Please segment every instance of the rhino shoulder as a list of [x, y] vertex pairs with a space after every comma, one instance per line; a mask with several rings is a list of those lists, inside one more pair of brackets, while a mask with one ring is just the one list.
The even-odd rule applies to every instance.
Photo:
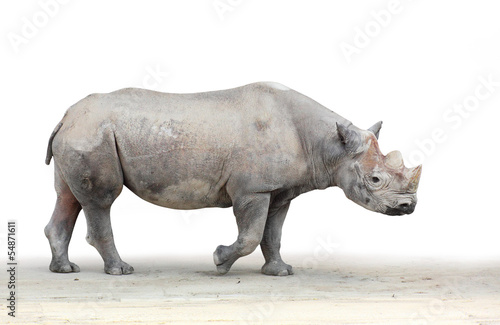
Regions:
[[282, 84], [275, 82], [261, 82], [257, 84], [259, 84], [263, 87], [274, 90], [287, 91], [291, 90], [290, 88]]

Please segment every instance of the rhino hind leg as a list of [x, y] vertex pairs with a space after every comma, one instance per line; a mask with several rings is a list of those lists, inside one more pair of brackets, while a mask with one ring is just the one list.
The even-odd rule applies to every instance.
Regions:
[[104, 271], [109, 274], [117, 275], [133, 273], [133, 268], [121, 259], [115, 246], [110, 217], [111, 206], [123, 189], [123, 175], [112, 133], [107, 140], [102, 142], [100, 146], [91, 151], [78, 150], [70, 146], [65, 151], [65, 159], [61, 161], [61, 167], [69, 187], [83, 208], [87, 224], [87, 232], [86, 239], [88, 243], [96, 248], [104, 262]]
[[95, 247], [101, 256], [104, 262], [104, 271], [108, 274], [117, 275], [130, 274], [134, 271], [133, 267], [123, 261], [120, 257], [115, 246], [110, 219], [110, 207], [86, 206], [84, 210], [87, 222], [87, 242], [91, 245]]
[[262, 273], [268, 275], [281, 276], [292, 275], [293, 273], [292, 267], [284, 262], [283, 261], [280, 254], [282, 228], [290, 203], [287, 204], [274, 209], [271, 207], [269, 215], [266, 224], [263, 237], [261, 243], [261, 249], [265, 258], [265, 263], [261, 270]]
[[46, 237], [48, 238], [52, 253], [52, 259], [49, 268], [52, 272], [60, 273], [79, 272], [80, 270], [76, 264], [70, 262], [68, 256], [68, 247], [78, 215], [82, 208], [80, 204], [70, 190], [68, 186], [61, 177], [56, 165], [55, 174], [55, 186], [57, 194], [57, 199], [54, 211], [50, 220], [44, 230]]
[[96, 179], [90, 176], [86, 187], [92, 189], [89, 191], [81, 191], [80, 194], [84, 203], [83, 208], [87, 223], [87, 232], [86, 239], [89, 244], [95, 248], [101, 256], [104, 262], [104, 269], [105, 273], [115, 275], [130, 274], [134, 271], [133, 267], [123, 261], [118, 253], [115, 245], [110, 216], [111, 205], [121, 192], [123, 185], [123, 181], [119, 173], [113, 173], [114, 170], [105, 165], [100, 167], [104, 169], [99, 171], [99, 177]]
[[218, 246], [213, 255], [215, 264], [217, 268], [218, 273], [222, 274], [226, 274], [237, 259], [252, 253], [261, 242], [266, 222], [269, 206], [270, 198], [270, 194], [266, 193], [255, 194], [238, 197], [233, 204], [233, 209], [239, 232], [237, 240], [231, 246]]

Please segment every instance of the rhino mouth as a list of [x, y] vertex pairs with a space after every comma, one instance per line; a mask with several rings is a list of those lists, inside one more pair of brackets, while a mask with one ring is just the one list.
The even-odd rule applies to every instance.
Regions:
[[410, 214], [414, 212], [416, 204], [415, 202], [411, 203], [404, 203], [399, 205], [395, 207], [387, 207], [386, 211], [384, 213], [388, 215], [401, 215]]

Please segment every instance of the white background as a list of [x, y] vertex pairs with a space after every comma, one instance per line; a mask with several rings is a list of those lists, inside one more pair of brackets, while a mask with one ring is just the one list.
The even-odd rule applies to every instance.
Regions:
[[[336, 254], [360, 254], [406, 256], [438, 256], [462, 259], [500, 259], [500, 241], [498, 136], [500, 88], [497, 84], [488, 93], [479, 80], [500, 81], [500, 34], [499, 5], [494, 1], [334, 1], [204, 0], [200, 1], [70, 1], [47, 7], [40, 4], [51, 0], [6, 2], [0, 11], [1, 35], [1, 172], [2, 178], [1, 251], [6, 251], [5, 234], [7, 219], [18, 221], [18, 246], [21, 260], [37, 256], [50, 260], [50, 249], [42, 230], [50, 218], [55, 201], [53, 185], [53, 166], [44, 165], [48, 137], [68, 107], [92, 92], [107, 92], [130, 86], [173, 92], [192, 92], [230, 88], [257, 81], [278, 81], [312, 98], [364, 128], [384, 120], [379, 143], [384, 153], [397, 149], [403, 152], [408, 166], [422, 161], [424, 165], [416, 212], [409, 216], [386, 216], [365, 210], [348, 200], [338, 187], [304, 194], [293, 202], [284, 227], [282, 250], [284, 256], [298, 253], [313, 256], [323, 247], [333, 260]], [[208, 260], [218, 244], [230, 244], [236, 239], [237, 231], [231, 209], [206, 209], [194, 211], [179, 211], [153, 206], [125, 190], [112, 207], [112, 222], [118, 249], [123, 257], [166, 258], [170, 255], [205, 256]], [[99, 258], [96, 250], [85, 242], [86, 223], [82, 212], [77, 222], [70, 248], [70, 258], [77, 263], [84, 257]], [[461, 117], [450, 109], [465, 102], [478, 105]], [[341, 49], [354, 46], [356, 51], [347, 57]], [[226, 12], [217, 11], [213, 4], [227, 4]], [[478, 87], [482, 99], [474, 101]]]

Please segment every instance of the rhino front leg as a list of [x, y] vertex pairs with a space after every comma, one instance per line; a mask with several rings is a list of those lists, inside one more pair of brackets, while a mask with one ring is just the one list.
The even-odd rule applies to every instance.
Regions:
[[261, 245], [261, 249], [265, 258], [265, 263], [261, 270], [262, 273], [267, 275], [282, 276], [291, 275], [293, 274], [292, 267], [284, 262], [283, 261], [280, 254], [282, 228], [290, 203], [284, 205], [276, 208], [271, 207], [268, 216]]
[[104, 263], [104, 269], [106, 273], [114, 275], [131, 274], [134, 270], [132, 266], [122, 261], [115, 246], [110, 219], [110, 207], [105, 208], [99, 207], [83, 207], [87, 222], [87, 242], [91, 245], [95, 247], [103, 259]]
[[218, 273], [223, 274], [227, 273], [235, 261], [239, 258], [253, 252], [262, 240], [264, 230], [268, 213], [270, 198], [270, 193], [255, 193], [257, 194], [246, 195], [238, 197], [233, 204], [233, 209], [237, 224], [239, 233], [237, 240], [231, 246], [218, 246], [216, 250], [213, 254]]

